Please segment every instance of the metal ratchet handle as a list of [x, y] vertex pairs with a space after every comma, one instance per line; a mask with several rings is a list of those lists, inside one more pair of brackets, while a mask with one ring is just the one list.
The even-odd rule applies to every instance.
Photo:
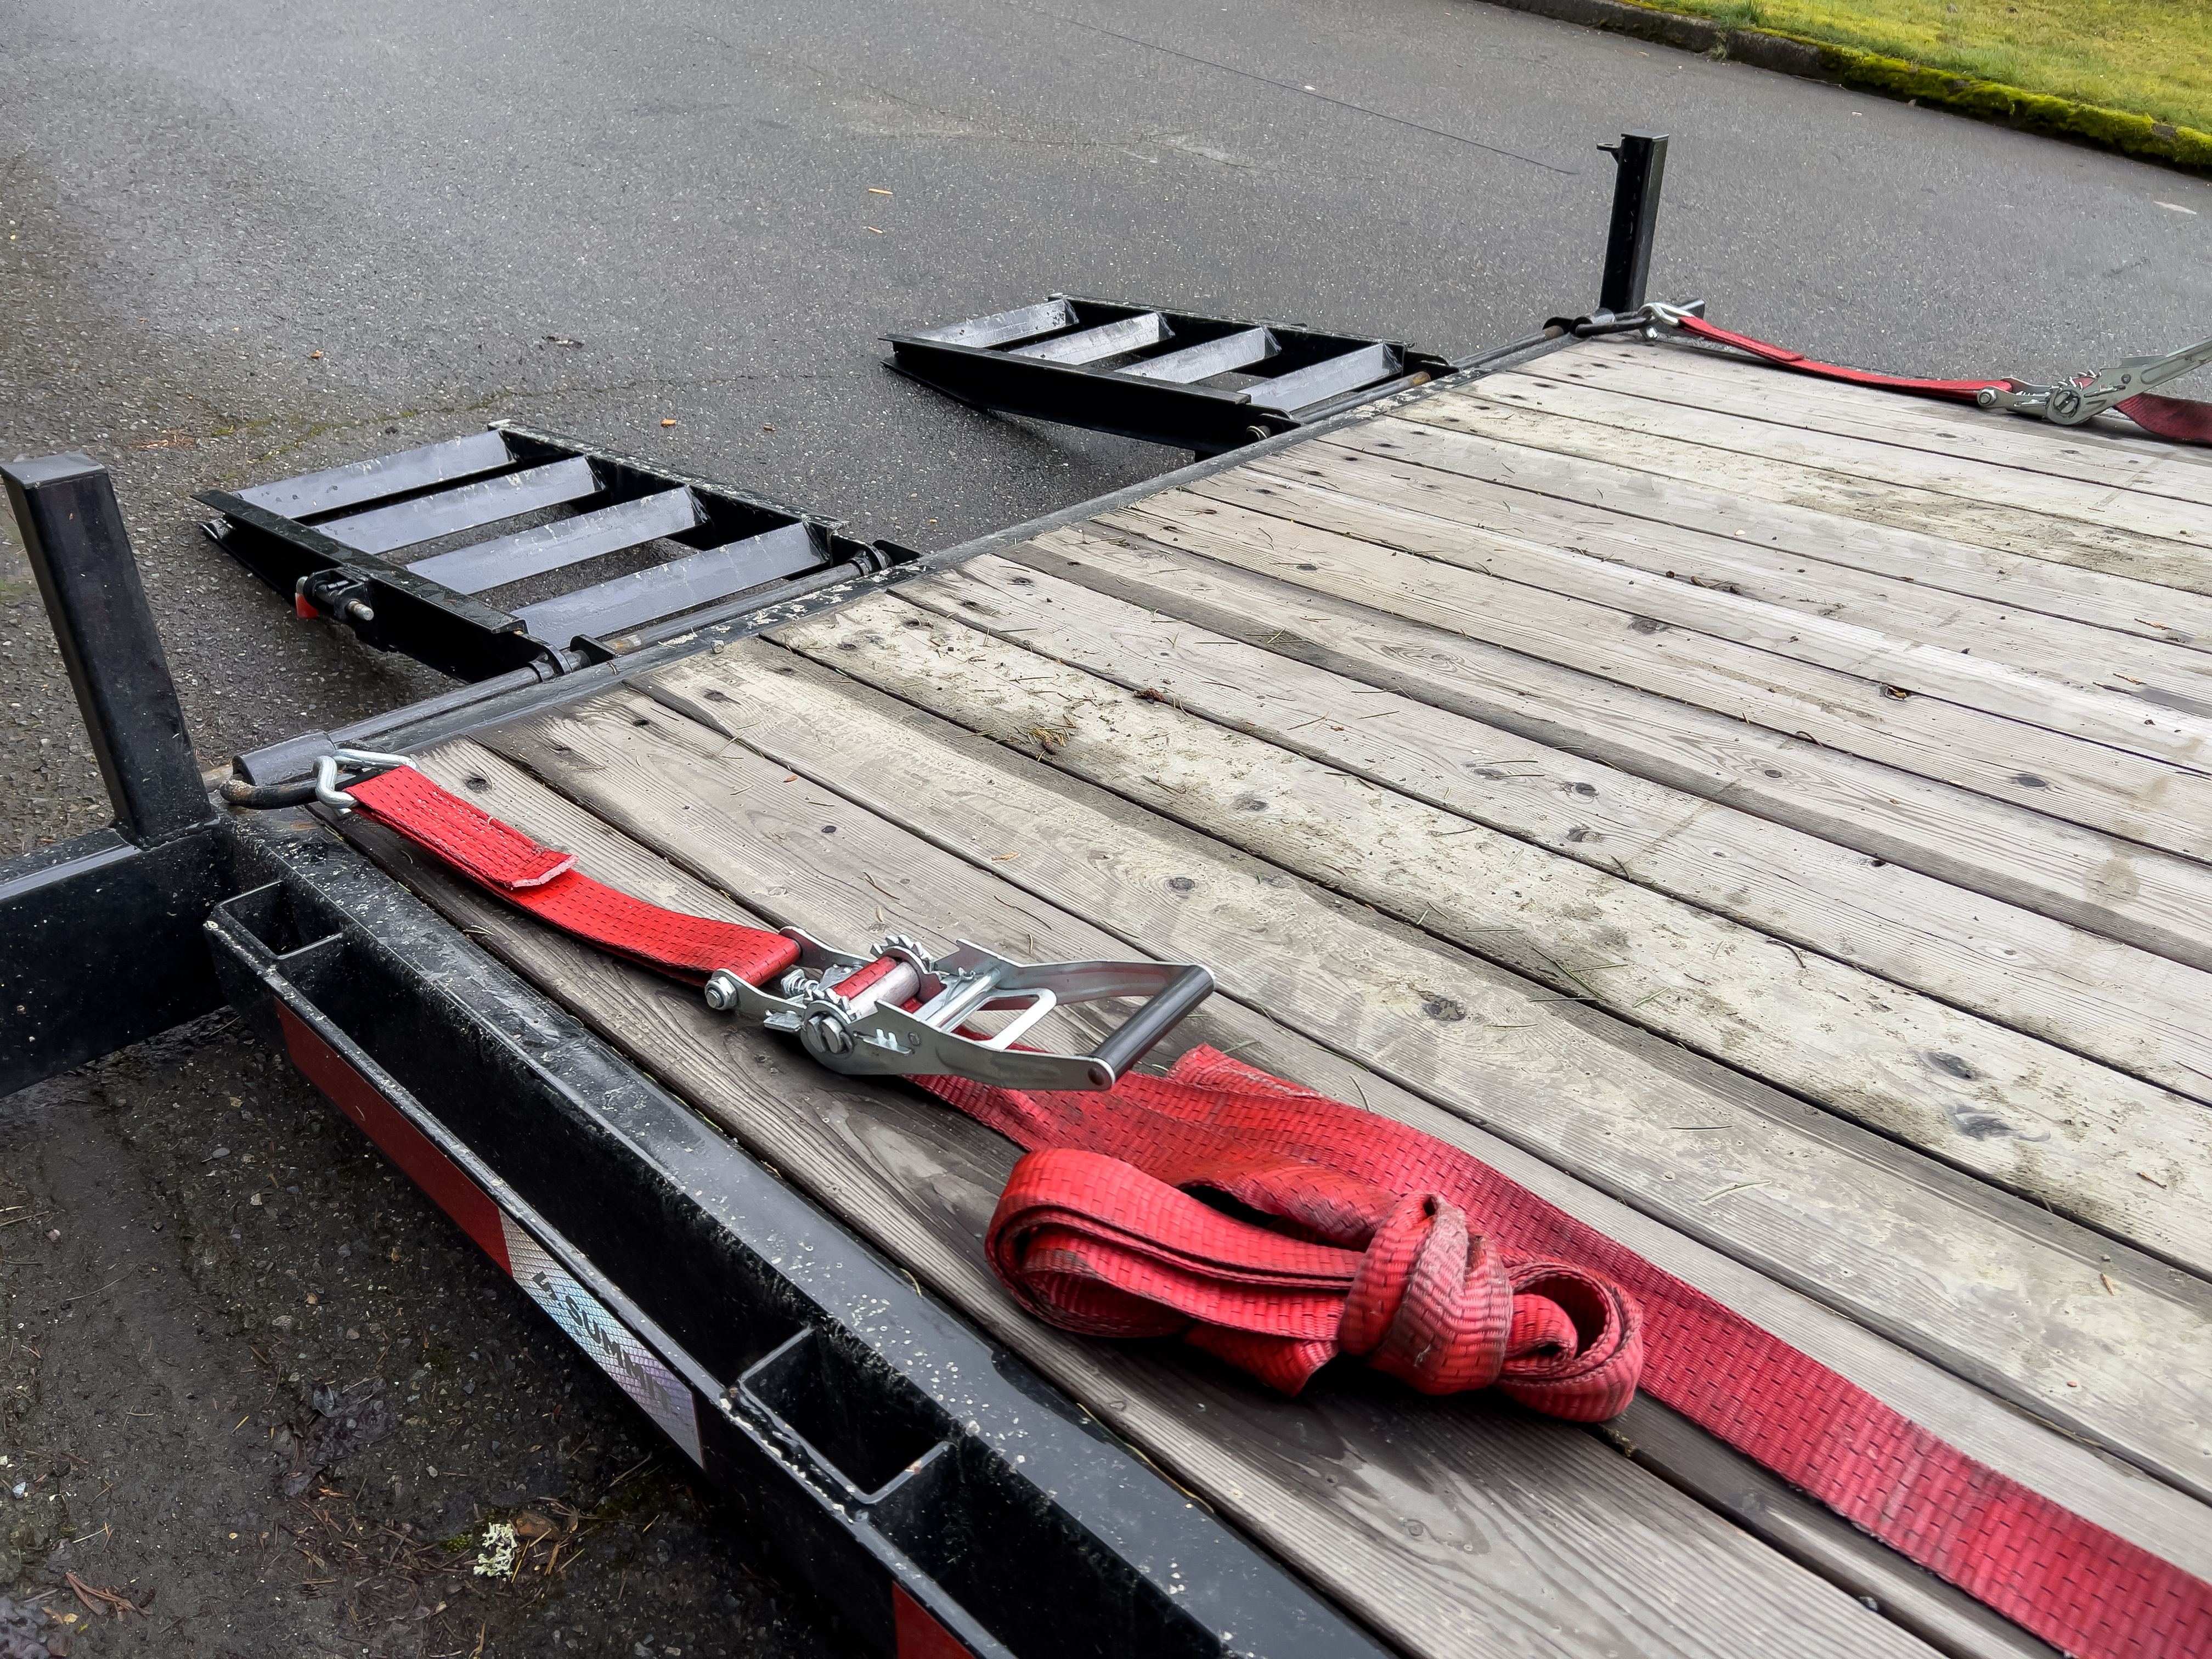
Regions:
[[2148, 388], [2193, 368], [2212, 363], [2212, 337], [2163, 356], [2147, 360], [2130, 359], [2124, 367], [2141, 362], [2142, 369], [2138, 376], [2138, 388]]
[[1169, 983], [1092, 1050], [1091, 1058], [1107, 1066], [1117, 1078], [1144, 1058], [1174, 1028], [1211, 994], [1215, 982], [1212, 973], [1203, 965], [1187, 964]]
[[[1203, 966], [1142, 962], [1019, 964], [963, 940], [952, 954], [930, 960], [910, 939], [893, 939], [868, 960], [829, 950], [793, 928], [784, 931], [802, 944], [801, 965], [785, 975], [774, 989], [750, 985], [726, 969], [711, 975], [703, 989], [709, 1007], [760, 1020], [766, 1028], [799, 1036], [811, 1054], [834, 1071], [857, 1075], [957, 1075], [994, 1086], [1103, 1091], [1151, 1050], [1212, 991], [1213, 977]], [[1138, 995], [1144, 1004], [1086, 1055], [1015, 1048], [1016, 1041], [1054, 1007]], [[966, 1036], [957, 1028], [970, 1013], [1019, 1009], [1006, 1029], [984, 1038]], [[838, 988], [876, 960], [896, 957], [901, 965], [848, 1000]], [[912, 1012], [902, 1006], [911, 995], [921, 1001]]]
[[2052, 387], [2014, 381], [2010, 392], [1985, 390], [1976, 396], [1981, 408], [2040, 415], [2056, 425], [2079, 425], [2136, 395], [2191, 369], [2212, 362], [2212, 337], [2168, 354], [2133, 356], [2107, 369], [2079, 374]]

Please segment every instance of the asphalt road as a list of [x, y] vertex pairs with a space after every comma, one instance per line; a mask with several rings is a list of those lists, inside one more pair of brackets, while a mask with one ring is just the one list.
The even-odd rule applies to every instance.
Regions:
[[[282, 477], [521, 417], [656, 456], [922, 547], [943, 546], [1147, 477], [1182, 458], [1145, 446], [968, 413], [885, 373], [878, 336], [1068, 291], [1297, 320], [1465, 351], [1593, 301], [1612, 165], [1594, 146], [1629, 127], [1674, 135], [1654, 291], [1709, 298], [1717, 319], [1844, 359], [1914, 373], [2054, 374], [2212, 332], [2212, 186], [2129, 161], [1458, 0], [1291, 0], [1266, 9], [1155, 0], [816, 0], [812, 4], [386, 0], [14, 0], [0, 38], [0, 454], [84, 448], [113, 468], [204, 760], [441, 690], [435, 677], [291, 616], [198, 536], [191, 490]], [[812, 1612], [749, 1573], [743, 1523], [659, 1471], [611, 1483], [650, 1448], [625, 1407], [293, 1081], [219, 1023], [0, 1104], [0, 1231], [1, 1443], [27, 1498], [0, 1497], [0, 1568], [161, 1591], [151, 1617], [80, 1618], [77, 1651], [234, 1656], [835, 1651]], [[20, 556], [0, 524], [0, 854], [96, 825], [106, 811]], [[520, 1504], [562, 1527], [561, 1504], [591, 1535], [570, 1569], [495, 1595], [424, 1548]], [[285, 1438], [313, 1430], [314, 1386], [368, 1376], [395, 1399], [386, 1439], [337, 1460], [302, 1501], [282, 1497]], [[283, 1224], [243, 1200], [245, 1166], [207, 1156], [249, 1135], [283, 1176]], [[554, 1401], [575, 1436], [525, 1434]]]

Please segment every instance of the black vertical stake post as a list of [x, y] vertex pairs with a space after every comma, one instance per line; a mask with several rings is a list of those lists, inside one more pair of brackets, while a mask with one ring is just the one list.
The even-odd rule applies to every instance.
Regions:
[[207, 822], [214, 814], [184, 724], [181, 709], [108, 474], [99, 464], [78, 452], [0, 465], [9, 499], [118, 818], [120, 833], [143, 847], [160, 844]]
[[1668, 140], [1665, 134], [1624, 133], [1620, 145], [1598, 147], [1614, 156], [1617, 166], [1615, 189], [1599, 304], [1601, 310], [1618, 316], [1636, 311], [1644, 304]]

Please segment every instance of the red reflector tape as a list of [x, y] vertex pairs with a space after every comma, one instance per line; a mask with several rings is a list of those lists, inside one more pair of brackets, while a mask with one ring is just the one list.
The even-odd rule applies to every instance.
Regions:
[[337, 1051], [280, 1000], [276, 1006], [289, 1056], [296, 1066], [460, 1226], [503, 1271], [512, 1273], [503, 1218], [497, 1206]]
[[973, 1659], [971, 1650], [949, 1632], [896, 1580], [891, 1584], [896, 1641], [896, 1659]]

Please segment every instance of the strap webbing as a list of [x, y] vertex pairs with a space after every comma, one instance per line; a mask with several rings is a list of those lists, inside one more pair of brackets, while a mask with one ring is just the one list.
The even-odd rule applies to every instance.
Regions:
[[[1675, 325], [1687, 334], [1736, 349], [1778, 367], [1850, 384], [1972, 403], [1982, 390], [2007, 391], [2015, 384], [2008, 380], [1942, 380], [1902, 377], [1825, 362], [1780, 346], [1714, 325], [1698, 316], [1683, 314], [1675, 319]], [[2212, 404], [2142, 393], [2112, 406], [2148, 433], [2177, 442], [2212, 447]]]
[[2112, 406], [2151, 434], [2173, 441], [2212, 447], [2212, 403], [2166, 397], [2151, 393], [2140, 393]]
[[1958, 399], [1971, 403], [1981, 390], [2010, 390], [2009, 380], [1953, 380], [1901, 377], [1820, 362], [1790, 349], [1719, 327], [1697, 316], [1685, 314], [1675, 324], [1683, 331], [1715, 343], [1725, 344], [1780, 367], [1856, 385]]
[[716, 969], [726, 968], [757, 986], [797, 963], [798, 944], [784, 935], [655, 907], [574, 871], [574, 857], [541, 848], [520, 832], [438, 786], [411, 768], [402, 767], [348, 787], [363, 815], [386, 825], [483, 886], [563, 932], [688, 983], [701, 984]]
[[[2172, 1659], [2212, 1651], [2212, 1586], [1953, 1448], [1835, 1371], [1453, 1146], [1199, 1047], [1163, 1079], [1130, 1073], [1107, 1093], [1023, 1093], [942, 1076], [914, 1080], [1025, 1149], [988, 1233], [992, 1263], [1022, 1304], [1054, 1323], [1105, 1335], [1176, 1334], [1292, 1393], [1336, 1352], [1355, 1353], [1432, 1392], [1491, 1381], [1535, 1408], [1589, 1421], [1619, 1410], [1640, 1376], [1646, 1391], [1902, 1553], [2065, 1651], [2104, 1659]], [[721, 940], [768, 962], [783, 936], [675, 914], [614, 893], [479, 810], [404, 768], [349, 788], [363, 811], [545, 921], [688, 981], [732, 963], [711, 956]], [[1212, 1190], [1276, 1221], [1258, 1227], [1186, 1196], [1188, 1187]]]

